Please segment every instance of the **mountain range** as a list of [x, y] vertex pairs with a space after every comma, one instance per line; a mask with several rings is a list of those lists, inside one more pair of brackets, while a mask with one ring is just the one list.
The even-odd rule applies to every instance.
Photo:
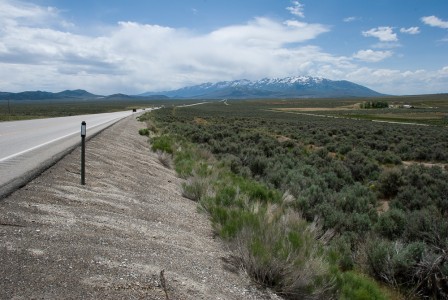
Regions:
[[144, 97], [140, 96], [136, 96], [121, 94], [115, 94], [107, 96], [97, 95], [88, 92], [84, 90], [79, 89], [77, 90], [67, 90], [60, 92], [55, 93], [42, 91], [28, 91], [16, 93], [0, 92], [0, 100], [77, 100], [75, 99], [84, 100], [93, 100], [97, 99], [108, 100], [132, 100], [155, 99], [167, 99], [168, 97], [161, 95], [146, 96]]
[[148, 92], [138, 95], [133, 95], [117, 94], [106, 96], [96, 95], [83, 90], [67, 90], [56, 93], [41, 91], [29, 91], [17, 93], [0, 92], [0, 100], [40, 100], [63, 99], [67, 100], [74, 99], [103, 99], [107, 100], [146, 99], [150, 98], [155, 99], [165, 99], [169, 98], [182, 99], [221, 99], [225, 98], [232, 99], [269, 98], [309, 98], [354, 97], [376, 97], [384, 95], [365, 87], [349, 81], [335, 81], [319, 77], [299, 76], [279, 78], [266, 78], [255, 81], [251, 81], [246, 79], [213, 83], [205, 83], [186, 87], [170, 91], [156, 92]]
[[293, 76], [295, 77], [277, 78], [266, 78], [255, 81], [246, 80], [224, 81], [216, 83], [206, 83], [182, 88], [177, 90], [158, 92], [145, 92], [139, 96], [147, 96], [159, 94], [174, 98], [222, 99], [223, 98], [236, 99], [259, 98], [313, 98], [336, 97], [375, 97], [384, 95], [365, 87], [349, 81], [335, 81], [319, 77], [301, 76]]
[[77, 89], [79, 90], [67, 90], [60, 92], [56, 93], [41, 91], [28, 91], [16, 93], [0, 92], [0, 100], [40, 100], [63, 99], [95, 99], [103, 96], [94, 95], [84, 90]]

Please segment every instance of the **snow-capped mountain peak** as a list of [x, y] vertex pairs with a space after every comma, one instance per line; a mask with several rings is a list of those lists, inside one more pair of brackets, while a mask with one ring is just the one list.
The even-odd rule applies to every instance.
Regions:
[[276, 78], [264, 78], [259, 80], [253, 81], [245, 79], [240, 80], [228, 81], [219, 82], [214, 84], [207, 84], [206, 88], [208, 89], [214, 87], [222, 88], [231, 87], [246, 86], [251, 87], [255, 87], [267, 85], [275, 85], [280, 84], [284, 85], [303, 84], [314, 84], [321, 83], [323, 79], [322, 77], [298, 76], [292, 76], [294, 77]]
[[[367, 88], [348, 81], [334, 81], [320, 77], [302, 76], [292, 76], [281, 78], [264, 78], [259, 80], [253, 81], [245, 79], [229, 81], [223, 81], [215, 83], [208, 83], [182, 88], [177, 90], [157, 93], [161, 94], [174, 98], [274, 98], [302, 98], [331, 97], [366, 97], [379, 96], [380, 94]], [[155, 94], [150, 92], [141, 95], [150, 95]]]

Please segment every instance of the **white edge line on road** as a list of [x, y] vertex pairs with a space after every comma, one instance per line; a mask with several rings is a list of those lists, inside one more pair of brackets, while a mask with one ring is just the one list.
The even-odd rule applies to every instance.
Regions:
[[[12, 158], [19, 156], [23, 154], [34, 150], [49, 144], [65, 138], [75, 134], [81, 133], [78, 131], [76, 131], [58, 138], [54, 139], [49, 141], [33, 147], [14, 154], [0, 159], [0, 162], [3, 162]], [[91, 127], [89, 127], [89, 129], [93, 129], [94, 128], [110, 122], [116, 121], [117, 119], [121, 119], [121, 117], [105, 122], [101, 123]]]

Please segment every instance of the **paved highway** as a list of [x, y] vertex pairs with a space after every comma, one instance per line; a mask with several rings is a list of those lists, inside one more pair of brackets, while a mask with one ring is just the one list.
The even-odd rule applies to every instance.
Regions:
[[52, 164], [80, 143], [80, 129], [82, 120], [87, 123], [87, 137], [91, 136], [123, 118], [134, 114], [130, 111], [121, 112], [67, 117], [9, 122], [0, 122], [0, 198], [26, 183]]

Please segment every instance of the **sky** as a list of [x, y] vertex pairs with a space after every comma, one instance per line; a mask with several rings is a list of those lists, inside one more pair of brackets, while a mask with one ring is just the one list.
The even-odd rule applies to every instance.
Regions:
[[333, 80], [348, 80], [386, 94], [398, 95], [448, 93], [448, 0], [442, 0], [171, 0], [167, 1], [153, 0], [0, 0], [0, 91], [11, 92], [38, 90], [57, 92], [68, 89], [84, 89], [96, 94], [107, 95], [117, 93], [138, 94], [150, 91], [166, 91], [200, 83], [242, 79], [281, 78], [291, 76], [318, 76]]

